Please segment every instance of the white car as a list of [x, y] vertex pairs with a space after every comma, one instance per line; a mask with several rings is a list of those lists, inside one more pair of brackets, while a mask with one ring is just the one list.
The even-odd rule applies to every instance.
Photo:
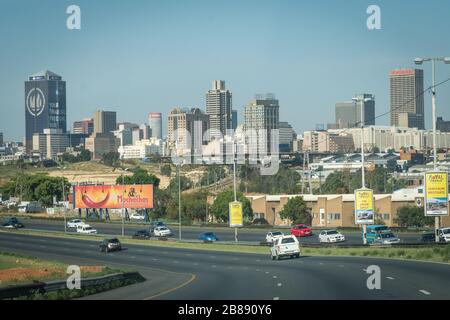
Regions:
[[334, 243], [341, 242], [345, 241], [345, 236], [340, 233], [339, 231], [335, 230], [324, 230], [320, 232], [319, 237], [319, 242], [321, 243], [325, 242], [326, 243]]
[[133, 220], [144, 220], [145, 218], [145, 216], [141, 214], [135, 213], [134, 213], [130, 215], [130, 219]]
[[450, 242], [450, 228], [442, 228], [440, 229], [439, 229], [438, 233], [440, 241], [445, 242]]
[[159, 237], [166, 237], [171, 235], [172, 233], [170, 229], [166, 227], [162, 226], [160, 227], [156, 227], [153, 231], [154, 236]]
[[91, 225], [86, 224], [82, 224], [77, 226], [77, 233], [86, 234], [97, 234], [97, 230], [90, 226]]
[[272, 243], [275, 239], [275, 238], [279, 237], [284, 236], [284, 233], [280, 232], [268, 232], [266, 236], [266, 243]]
[[81, 225], [85, 223], [82, 220], [78, 219], [74, 219], [67, 222], [67, 226], [68, 228], [72, 228], [76, 229], [78, 225]]
[[284, 235], [286, 236], [277, 237], [272, 244], [271, 251], [271, 260], [278, 260], [282, 257], [288, 256], [292, 258], [294, 257], [298, 258], [300, 256], [300, 252], [299, 243], [296, 237], [292, 235]]

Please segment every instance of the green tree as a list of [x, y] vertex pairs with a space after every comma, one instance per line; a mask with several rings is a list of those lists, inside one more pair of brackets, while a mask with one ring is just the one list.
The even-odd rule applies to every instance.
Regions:
[[162, 165], [160, 171], [162, 175], [170, 177], [172, 172], [171, 165], [169, 164], [164, 164], [166, 165]]
[[417, 227], [419, 228], [427, 226], [431, 226], [435, 223], [433, 217], [425, 217], [423, 208], [409, 206], [405, 206], [398, 209], [397, 214], [397, 218], [393, 220], [401, 227]]
[[200, 221], [206, 221], [207, 205], [207, 200], [208, 192], [202, 190], [198, 190], [200, 191], [193, 192], [189, 194], [182, 195], [182, 202], [181, 200], [182, 208], [182, 216], [191, 221], [195, 220]]
[[[234, 201], [234, 194], [233, 190], [229, 189], [222, 192], [217, 196], [211, 208], [211, 212], [218, 221], [225, 222], [229, 222], [229, 203]], [[237, 200], [242, 202], [244, 219], [251, 220], [253, 216], [253, 212], [250, 201], [241, 193], [239, 191], [237, 194]]]
[[120, 155], [118, 152], [109, 152], [102, 155], [102, 159], [101, 162], [107, 166], [116, 167], [119, 165], [119, 161]]
[[168, 188], [169, 192], [173, 195], [175, 194], [177, 195], [179, 190], [178, 186], [178, 182], [180, 179], [180, 187], [181, 191], [184, 191], [189, 189], [192, 187], [193, 183], [190, 179], [184, 176], [180, 176], [180, 178], [179, 179], [177, 175], [176, 177], [172, 178], [170, 181]]
[[280, 212], [280, 217], [283, 219], [288, 219], [294, 224], [304, 224], [311, 225], [312, 221], [312, 217], [309, 209], [306, 205], [306, 203], [303, 199], [303, 197], [297, 197], [292, 198], [291, 197]]
[[[133, 170], [133, 175], [131, 176], [123, 176], [124, 184], [153, 184], [155, 188], [159, 188], [160, 179], [155, 176], [156, 175], [150, 174], [145, 169], [139, 168], [137, 168]], [[122, 176], [118, 176], [116, 180], [116, 184], [122, 184]]]

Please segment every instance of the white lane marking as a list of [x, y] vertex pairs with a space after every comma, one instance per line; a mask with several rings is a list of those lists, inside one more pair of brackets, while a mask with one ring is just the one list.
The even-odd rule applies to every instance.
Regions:
[[158, 259], [154, 258], [153, 261], [158, 261]]
[[215, 256], [210, 256], [210, 258], [215, 258]]
[[394, 280], [395, 278], [388, 276], [389, 277], [385, 277], [390, 280]]
[[195, 267], [196, 266], [200, 265], [198, 263], [194, 263]]
[[273, 300], [279, 300], [279, 297], [274, 297]]
[[322, 261], [321, 263], [320, 261], [319, 265], [323, 265]]
[[265, 274], [269, 274], [268, 270], [267, 272], [266, 270]]
[[260, 262], [262, 261], [257, 259], [256, 262]]
[[256, 269], [256, 272], [259, 272], [260, 270], [261, 269]]
[[344, 265], [339, 265], [339, 267], [344, 268]]
[[425, 290], [420, 290], [418, 291], [425, 295], [431, 295], [431, 293]]
[[275, 279], [277, 279], [277, 276], [275, 275], [272, 277]]
[[212, 265], [213, 268], [216, 268], [216, 265]]
[[282, 283], [278, 283], [277, 286], [280, 287], [282, 286]]
[[136, 257], [135, 256], [131, 256], [131, 259], [135, 259]]

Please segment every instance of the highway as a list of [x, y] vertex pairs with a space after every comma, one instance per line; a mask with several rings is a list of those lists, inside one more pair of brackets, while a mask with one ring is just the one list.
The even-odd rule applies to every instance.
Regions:
[[[212, 231], [216, 233], [220, 241], [234, 241], [234, 229], [218, 228], [196, 227], [182, 226], [182, 239], [189, 240], [196, 240], [201, 232]], [[26, 229], [35, 230], [64, 231], [64, 221], [40, 219], [23, 219]], [[268, 230], [253, 230], [245, 229], [239, 231], [239, 235], [238, 239], [241, 241], [258, 243], [264, 240]], [[115, 235], [121, 235], [121, 224], [114, 223], [88, 222], [92, 226], [97, 229], [100, 234]], [[346, 241], [337, 245], [354, 244], [362, 244], [361, 234], [357, 232], [347, 232], [343, 232], [346, 238]], [[420, 233], [402, 233], [397, 235], [401, 238], [402, 242], [417, 243], [420, 237]], [[136, 230], [148, 229], [148, 225], [125, 224], [125, 235], [132, 236]], [[304, 237], [298, 239], [302, 243], [319, 243], [317, 230], [314, 235], [310, 237]], [[177, 239], [179, 235], [178, 231], [178, 227], [170, 227], [174, 234], [173, 237]], [[289, 233], [289, 228], [283, 232]]]
[[[269, 255], [236, 253], [133, 245], [125, 245], [125, 250], [108, 254], [99, 252], [98, 242], [67, 238], [61, 239], [0, 231], [0, 250], [16, 252], [72, 264], [92, 264], [126, 268], [139, 271], [147, 278], [145, 282], [86, 297], [86, 299], [204, 299], [208, 300], [227, 299], [237, 300], [244, 299], [273, 300], [298, 299], [302, 300], [319, 299], [450, 299], [450, 265], [443, 264], [358, 257], [305, 257], [275, 261], [270, 260]], [[381, 270], [381, 290], [369, 290], [366, 283], [369, 276], [365, 271], [370, 265], [378, 265]]]

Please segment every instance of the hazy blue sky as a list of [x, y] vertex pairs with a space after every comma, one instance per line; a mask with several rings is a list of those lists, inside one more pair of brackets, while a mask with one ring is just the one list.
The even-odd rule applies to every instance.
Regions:
[[[409, 0], [340, 0], [303, 1], [273, 0], [229, 0], [225, 1], [187, 0], [130, 1], [116, 0], [0, 0], [0, 131], [5, 132], [5, 139], [22, 139], [24, 132], [24, 82], [29, 75], [44, 69], [49, 69], [61, 75], [67, 82], [68, 130], [75, 120], [90, 116], [98, 107], [116, 110], [120, 121], [146, 122], [148, 112], [161, 111], [166, 121], [168, 111], [174, 106], [205, 106], [205, 94], [214, 79], [223, 79], [233, 94], [233, 107], [239, 110], [241, 123], [243, 106], [257, 93], [273, 92], [280, 101], [280, 119], [290, 122], [299, 133], [314, 128], [316, 123], [334, 122], [334, 104], [360, 92], [376, 94], [376, 115], [389, 110], [389, 70], [399, 67], [411, 67], [415, 56], [450, 56], [450, 0], [417, 1]], [[70, 32], [66, 27], [66, 7], [71, 4], [80, 5], [82, 14], [82, 30]], [[382, 30], [368, 31], [366, 9], [371, 4], [380, 5], [382, 15]], [[438, 89], [438, 114], [450, 119], [450, 82]], [[439, 64], [438, 81], [450, 77], [450, 65]], [[430, 127], [430, 94], [426, 94], [427, 126]], [[424, 65], [426, 86], [430, 85], [431, 65]], [[386, 116], [377, 120], [377, 124], [389, 124]]]

